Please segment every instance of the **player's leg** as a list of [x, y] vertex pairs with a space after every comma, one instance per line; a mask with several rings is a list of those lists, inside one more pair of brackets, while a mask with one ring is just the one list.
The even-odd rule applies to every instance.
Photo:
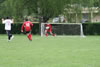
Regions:
[[55, 36], [55, 34], [53, 34], [51, 29], [49, 29], [50, 34], [53, 36]]
[[32, 41], [31, 34], [30, 32], [29, 35], [29, 40]]
[[8, 36], [8, 41], [10, 41], [10, 37], [9, 32], [7, 29], [6, 32]]
[[50, 31], [50, 33], [53, 37], [54, 36], [56, 35], [51, 32], [53, 31]]
[[12, 40], [14, 36], [10, 33], [10, 30], [7, 30], [6, 32], [8, 35], [8, 41]]
[[46, 29], [45, 31], [45, 35], [47, 38], [48, 34], [47, 33], [48, 29]]
[[27, 36], [30, 41], [32, 41], [31, 34], [31, 32], [26, 32]]

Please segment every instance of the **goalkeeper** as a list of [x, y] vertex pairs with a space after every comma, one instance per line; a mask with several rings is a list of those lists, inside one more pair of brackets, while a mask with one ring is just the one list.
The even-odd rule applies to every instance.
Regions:
[[51, 24], [48, 23], [48, 19], [44, 22], [48, 24], [45, 24], [45, 36], [47, 37], [48, 36], [48, 32], [53, 36], [54, 36], [56, 35], [52, 33], [52, 28]]

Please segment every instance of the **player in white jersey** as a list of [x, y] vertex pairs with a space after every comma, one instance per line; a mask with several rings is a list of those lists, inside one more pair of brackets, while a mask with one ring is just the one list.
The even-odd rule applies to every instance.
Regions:
[[11, 41], [12, 40], [14, 36], [10, 33], [11, 29], [11, 24], [14, 23], [14, 20], [9, 18], [8, 16], [6, 19], [2, 19], [2, 23], [5, 24], [5, 28], [6, 32], [8, 35], [8, 41]]

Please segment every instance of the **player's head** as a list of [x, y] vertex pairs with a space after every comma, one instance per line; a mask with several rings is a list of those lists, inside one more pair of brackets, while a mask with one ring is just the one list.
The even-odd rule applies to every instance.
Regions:
[[25, 21], [28, 21], [30, 19], [26, 18]]
[[49, 17], [43, 17], [44, 22], [47, 23], [49, 19]]
[[6, 19], [10, 19], [7, 15]]

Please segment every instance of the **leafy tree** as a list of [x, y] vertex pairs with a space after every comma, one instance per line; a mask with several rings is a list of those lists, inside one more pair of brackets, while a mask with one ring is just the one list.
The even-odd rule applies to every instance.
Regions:
[[[26, 13], [26, 15], [30, 15], [34, 13], [35, 14], [38, 16], [43, 17], [47, 17], [52, 18], [57, 16], [63, 13], [66, 8], [67, 10], [66, 14], [70, 16], [69, 19], [72, 17], [68, 14], [70, 12], [70, 8], [72, 12], [73, 10], [76, 14], [81, 13], [82, 7], [91, 7], [95, 6], [100, 7], [99, 3], [100, 1], [100, 0], [0, 0], [0, 13], [1, 17], [8, 16], [10, 16], [16, 19], [18, 20], [16, 21], [20, 21], [23, 17]], [[73, 5], [75, 6], [72, 6]]]
[[51, 17], [49, 18], [57, 16], [63, 12], [64, 8], [65, 0], [62, 1], [62, 0], [57, 1], [59, 0], [25, 0], [24, 2], [25, 6], [23, 7], [26, 7], [28, 10], [30, 15], [32, 12], [33, 12], [40, 16], [45, 17]]

